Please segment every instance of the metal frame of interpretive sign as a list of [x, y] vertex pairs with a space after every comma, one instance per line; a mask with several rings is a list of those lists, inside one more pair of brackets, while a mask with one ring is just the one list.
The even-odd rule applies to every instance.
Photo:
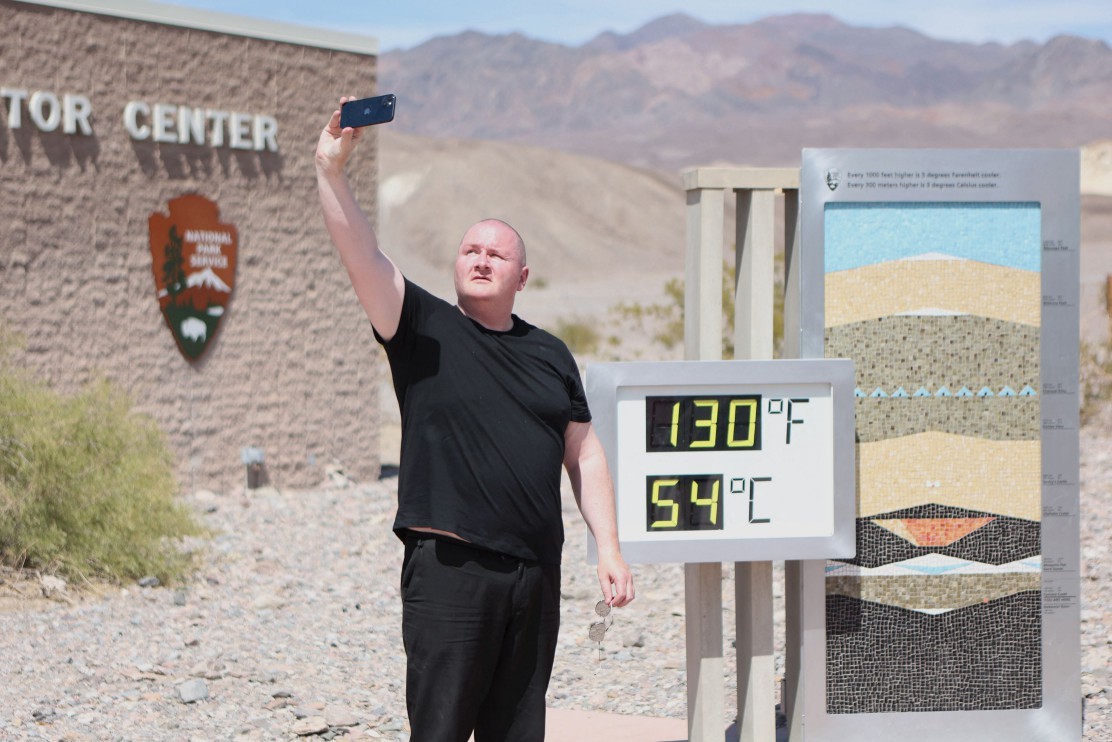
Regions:
[[[631, 563], [696, 563], [852, 557], [854, 544], [853, 363], [834, 360], [696, 361], [611, 363], [590, 365], [585, 380], [599, 438], [606, 451], [616, 492], [618, 531], [624, 558]], [[597, 545], [589, 538], [589, 557], [597, 560]]]
[[[957, 508], [943, 496], [954, 477], [940, 463], [937, 478], [925, 467], [907, 466], [891, 451], [862, 462], [865, 443], [858, 443], [857, 499], [867, 498], [873, 470], [893, 479], [920, 477], [904, 487], [937, 488], [938, 500], [921, 488], [890, 512], [858, 512], [857, 532], [899, 547], [892, 564], [861, 562], [860, 545], [856, 562], [807, 561], [801, 567], [801, 680], [798, 694], [806, 742], [897, 739], [1058, 742], [1081, 738], [1080, 650], [1079, 319], [1080, 228], [1079, 153], [1075, 150], [976, 150], [804, 149], [801, 177], [801, 357], [821, 358], [828, 352], [856, 360], [859, 438], [862, 434], [861, 410], [884, 399], [944, 396], [1000, 399], [992, 415], [945, 401], [944, 409], [966, 415], [957, 423], [945, 423], [936, 403], [925, 399], [921, 407], [884, 407], [891, 429], [875, 435], [887, 446], [899, 436], [928, 431], [929, 440], [972, 447], [991, 437], [984, 449], [1016, 457], [990, 460], [960, 484], [966, 490], [1006, 491], [993, 477], [1022, 479], [1032, 502], [1029, 514], [1001, 513], [1002, 495], [975, 493], [983, 507]], [[1029, 697], [1016, 704], [991, 699], [994, 684], [1009, 683], [1006, 657], [1014, 648], [993, 645], [983, 668], [959, 691], [942, 686], [921, 696], [922, 708], [835, 704], [829, 680], [850, 677], [867, 689], [878, 682], [866, 667], [835, 666], [827, 647], [844, 647], [845, 634], [830, 633], [828, 607], [857, 601], [861, 626], [876, 616], [912, 627], [950, 619], [960, 635], [961, 620], [986, 606], [1015, 598], [1007, 592], [1021, 592], [1026, 602], [1009, 603], [1009, 622], [1019, 616], [1036, 651]], [[1022, 388], [970, 378], [969, 388], [950, 389], [930, 363], [899, 371], [909, 380], [915, 373], [930, 381], [870, 385], [860, 360], [829, 343], [867, 343], [877, 364], [874, 376], [898, 377], [900, 332], [922, 326], [947, 341], [928, 358], [954, 368], [997, 368], [993, 354], [968, 360], [983, 348], [1003, 348], [999, 358], [1031, 376]], [[1008, 237], [993, 240], [1001, 260], [978, 258], [978, 247], [928, 248], [916, 256], [916, 246], [937, 241], [919, 214], [924, 208], [954, 209], [954, 215], [976, 213], [982, 204], [989, 220], [966, 231], [1015, 228], [1033, 262], [1019, 267], [1010, 262]], [[850, 216], [850, 240], [882, 242], [866, 233], [873, 223], [867, 208], [904, 210], [908, 220], [885, 223], [883, 257], [872, 264], [832, 265], [835, 221]], [[935, 671], [961, 661], [961, 638], [882, 661], [907, 664], [902, 677], [913, 677], [918, 663]], [[954, 569], [941, 604], [927, 605], [903, 588]], [[1013, 547], [1002, 543], [1024, 530], [1035, 551], [1006, 565], [980, 555]], [[1023, 317], [976, 311], [991, 304], [1001, 294], [1023, 297]], [[1024, 440], [1007, 430], [1007, 398], [1024, 396]], [[965, 609], [963, 586], [997, 585], [1002, 578], [1014, 581]], [[876, 594], [847, 593], [844, 585], [863, 584], [861, 575], [875, 577]], [[1030, 345], [1032, 358], [1024, 359], [1008, 343]], [[1017, 226], [998, 212], [1012, 207], [1023, 222]], [[860, 307], [872, 302], [888, 307], [870, 315]], [[894, 298], [876, 298], [877, 281], [882, 283]], [[961, 328], [991, 335], [984, 343]], [[870, 690], [877, 695], [899, 692], [891, 686]], [[902, 287], [924, 299], [895, 296]], [[985, 689], [983, 705], [969, 683]], [[848, 306], [837, 321], [825, 315]], [[949, 240], [959, 244], [963, 238], [955, 229]], [[878, 354], [877, 341], [893, 346]]]

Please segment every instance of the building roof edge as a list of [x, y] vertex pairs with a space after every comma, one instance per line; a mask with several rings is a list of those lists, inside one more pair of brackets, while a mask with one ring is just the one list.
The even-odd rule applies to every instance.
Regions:
[[260, 19], [214, 11], [195, 9], [149, 0], [16, 0], [20, 3], [44, 6], [188, 28], [366, 55], [378, 55], [379, 48], [377, 38], [345, 32]]

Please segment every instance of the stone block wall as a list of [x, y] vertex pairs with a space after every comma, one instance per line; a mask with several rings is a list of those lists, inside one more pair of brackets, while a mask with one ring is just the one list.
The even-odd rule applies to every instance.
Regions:
[[[0, 88], [9, 92], [0, 99], [0, 322], [26, 339], [16, 360], [64, 392], [104, 376], [132, 393], [138, 411], [153, 417], [165, 432], [177, 460], [182, 489], [229, 489], [245, 483], [241, 449], [252, 445], [264, 449], [268, 481], [279, 487], [308, 487], [322, 482], [327, 465], [338, 463], [356, 480], [378, 476], [378, 388], [387, 367], [320, 220], [312, 158], [317, 136], [341, 94], [374, 95], [376, 56], [0, 0]], [[227, 312], [204, 356], [192, 364], [180, 354], [160, 312], [152, 270], [147, 220], [153, 212], [167, 212], [170, 200], [187, 193], [198, 193], [219, 204], [221, 221], [235, 225], [239, 240], [236, 278]], [[277, 125], [276, 150], [231, 148], [226, 127], [223, 142], [182, 143], [133, 138], [125, 125], [124, 109], [134, 101], [270, 116]], [[363, 207], [375, 218], [376, 141], [372, 130], [351, 166], [352, 183]], [[51, 113], [63, 114], [67, 99], [77, 120], [49, 126]], [[58, 107], [48, 98], [28, 99], [36, 90], [54, 94]]]

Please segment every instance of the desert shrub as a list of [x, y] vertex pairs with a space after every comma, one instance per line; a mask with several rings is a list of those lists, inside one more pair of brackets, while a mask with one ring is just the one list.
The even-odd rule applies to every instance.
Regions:
[[553, 333], [564, 342], [572, 353], [577, 355], [581, 354], [590, 355], [595, 354], [598, 350], [600, 342], [600, 335], [593, 323], [580, 319], [566, 319], [560, 318]]
[[[630, 323], [651, 332], [653, 341], [667, 350], [673, 350], [684, 343], [684, 323], [685, 284], [682, 278], [674, 278], [667, 281], [664, 287], [665, 301], [656, 304], [624, 303], [614, 306], [611, 311], [612, 316], [618, 323]], [[734, 353], [735, 303], [735, 279], [733, 265], [724, 262], [721, 299], [723, 312], [722, 325], [723, 358], [732, 358]], [[773, 335], [776, 348], [781, 346], [784, 332], [783, 321], [783, 289], [781, 276], [782, 270], [778, 270], [774, 293], [773, 322]], [[778, 267], [782, 267], [783, 256], [778, 253], [776, 257]]]
[[665, 301], [653, 304], [629, 303], [620, 303], [611, 309], [612, 316], [620, 323], [628, 323], [650, 332], [653, 341], [669, 351], [683, 344], [684, 335], [684, 281], [678, 277], [667, 280], [664, 287]]
[[61, 573], [73, 578], [100, 578], [118, 581], [152, 574], [167, 583], [181, 577], [190, 566], [191, 556], [180, 547], [180, 538], [203, 532], [190, 511], [175, 499], [176, 487], [171, 456], [161, 433], [151, 419], [133, 413], [131, 399], [107, 382], [94, 383], [72, 396], [61, 395], [12, 366], [0, 354], [0, 560], [8, 565]]

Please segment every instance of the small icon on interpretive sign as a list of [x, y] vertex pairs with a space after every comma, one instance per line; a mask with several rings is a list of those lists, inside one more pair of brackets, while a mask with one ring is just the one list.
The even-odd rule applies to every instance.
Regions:
[[234, 285], [238, 237], [236, 227], [219, 221], [219, 208], [216, 203], [198, 194], [188, 194], [169, 200], [169, 213], [155, 212], [149, 216], [150, 247], [152, 255], [152, 270], [160, 309], [182, 355], [191, 362], [199, 359], [209, 346], [227, 310]]
[[831, 191], [835, 191], [838, 188], [840, 177], [839, 171], [835, 169], [831, 169], [826, 171], [825, 181], [828, 187]]

